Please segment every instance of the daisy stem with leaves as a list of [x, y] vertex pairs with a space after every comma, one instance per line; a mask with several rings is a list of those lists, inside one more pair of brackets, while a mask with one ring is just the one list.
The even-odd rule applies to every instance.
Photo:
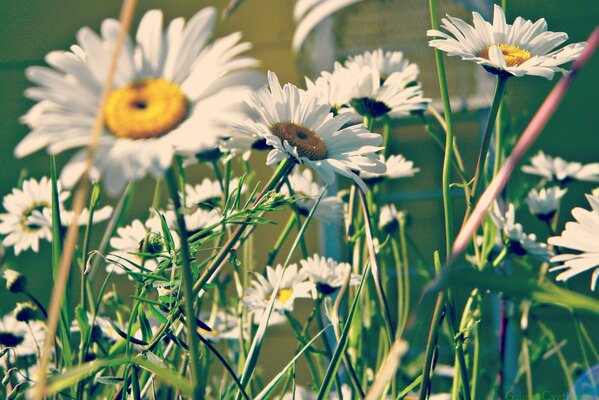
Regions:
[[182, 210], [182, 204], [179, 195], [176, 172], [171, 167], [166, 173], [166, 183], [172, 199], [177, 220], [178, 229], [181, 241], [182, 275], [182, 286], [184, 298], [185, 321], [186, 323], [188, 344], [190, 351], [190, 363], [194, 398], [203, 398], [202, 389], [199, 384], [201, 379], [201, 375], [198, 342], [195, 337], [197, 329], [196, 317], [194, 310], [194, 292], [192, 287], [193, 277], [191, 266], [191, 258], [188, 241], [186, 224]]

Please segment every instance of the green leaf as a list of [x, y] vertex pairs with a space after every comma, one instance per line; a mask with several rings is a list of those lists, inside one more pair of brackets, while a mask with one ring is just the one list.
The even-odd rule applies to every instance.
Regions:
[[123, 383], [124, 379], [124, 378], [109, 376], [98, 376], [95, 378], [95, 382], [106, 385], [119, 385]]

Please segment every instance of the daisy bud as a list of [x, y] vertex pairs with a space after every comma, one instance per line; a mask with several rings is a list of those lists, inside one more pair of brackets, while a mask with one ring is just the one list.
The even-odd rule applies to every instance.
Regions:
[[26, 285], [26, 280], [24, 276], [20, 273], [14, 270], [6, 268], [3, 272], [3, 277], [6, 281], [6, 288], [12, 293], [20, 293], [25, 291]]
[[28, 302], [18, 303], [14, 311], [14, 316], [17, 321], [28, 323], [26, 322], [37, 319], [37, 309], [32, 303]]

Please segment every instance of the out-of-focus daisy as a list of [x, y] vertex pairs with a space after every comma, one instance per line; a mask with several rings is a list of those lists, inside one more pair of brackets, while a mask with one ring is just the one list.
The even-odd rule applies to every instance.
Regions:
[[552, 187], [548, 189], [544, 188], [539, 191], [532, 189], [528, 194], [526, 201], [532, 214], [536, 215], [539, 219], [547, 221], [552, 218], [559, 207], [561, 199], [566, 193], [568, 189], [561, 189], [558, 187]]
[[587, 210], [579, 207], [572, 209], [572, 214], [576, 221], [566, 222], [565, 229], [560, 236], [550, 238], [548, 242], [553, 245], [577, 251], [577, 253], [571, 253], [559, 254], [550, 259], [552, 262], [561, 264], [550, 269], [550, 271], [563, 271], [555, 278], [559, 281], [565, 281], [574, 276], [589, 270], [594, 269], [591, 277], [591, 289], [595, 290], [596, 284], [599, 277], [599, 233], [599, 197], [590, 195], [586, 195], [587, 200], [591, 206], [592, 210]]
[[[209, 210], [198, 208], [185, 213], [184, 216], [187, 230], [189, 235], [193, 234], [211, 226], [218, 225], [213, 229], [219, 231], [220, 227], [219, 223], [221, 219], [220, 211], [214, 208]], [[178, 231], [178, 226], [176, 214], [173, 210], [168, 210], [166, 211], [161, 211], [161, 213], [165, 218], [166, 223], [172, 234]], [[154, 232], [162, 232], [160, 217], [155, 214], [146, 222], [146, 226]]]
[[541, 176], [549, 181], [555, 181], [562, 184], [572, 180], [599, 182], [599, 163], [592, 163], [584, 165], [578, 162], [568, 162], [559, 157], [553, 157], [545, 155], [541, 150], [536, 155], [532, 157], [530, 161], [532, 165], [527, 165], [522, 167], [522, 171], [529, 174]]
[[[104, 112], [104, 129], [96, 152], [92, 176], [102, 178], [109, 193], [118, 194], [129, 180], [139, 180], [149, 173], [158, 177], [169, 167], [174, 153], [192, 154], [217, 146], [217, 134], [232, 120], [239, 117], [239, 97], [251, 87], [256, 73], [244, 70], [257, 64], [253, 58], [237, 56], [251, 47], [248, 43], [239, 43], [240, 33], [235, 33], [208, 44], [216, 17], [215, 8], [205, 8], [193, 16], [187, 24], [180, 18], [174, 19], [164, 31], [162, 11], [152, 10], [143, 15], [134, 41], [126, 38], [113, 81], [113, 90], [108, 99]], [[22, 119], [33, 131], [15, 148], [15, 155], [20, 158], [45, 147], [52, 155], [71, 148], [89, 146], [96, 112], [99, 105], [103, 83], [106, 78], [115, 44], [121, 28], [118, 20], [108, 19], [103, 22], [100, 37], [86, 26], [77, 33], [78, 45], [71, 46], [71, 52], [51, 52], [45, 59], [52, 68], [34, 67], [27, 69], [27, 77], [39, 86], [28, 89], [25, 95], [38, 102]], [[67, 187], [72, 186], [83, 172], [88, 149], [82, 149], [63, 169], [61, 177]]]
[[[307, 93], [319, 99], [319, 101], [329, 104], [332, 112], [336, 114], [340, 112], [343, 107], [347, 108], [352, 97], [352, 93], [354, 90], [352, 83], [355, 79], [355, 68], [346, 68], [336, 61], [333, 72], [323, 71], [319, 77], [313, 83], [309, 78], [305, 78], [307, 90]], [[356, 116], [355, 120], [361, 120], [361, 117]]]
[[45, 338], [45, 325], [39, 321], [22, 322], [17, 320], [12, 314], [6, 314], [0, 321], [0, 347], [11, 347], [18, 356], [25, 356], [38, 354], [39, 348], [43, 345]]
[[415, 64], [410, 62], [406, 59], [401, 51], [384, 51], [380, 48], [373, 51], [367, 51], [362, 54], [351, 56], [345, 61], [345, 66], [351, 69], [353, 66], [360, 68], [364, 66], [369, 66], [378, 71], [383, 81], [395, 73], [401, 73], [406, 85], [416, 82], [419, 72], [419, 67]]
[[379, 228], [386, 232], [391, 232], [397, 229], [400, 218], [405, 218], [405, 212], [397, 210], [394, 204], [388, 204], [382, 206], [380, 210], [379, 217]]
[[381, 154], [380, 159], [386, 166], [386, 172], [382, 174], [377, 174], [365, 173], [361, 174], [361, 177], [368, 182], [371, 183], [383, 180], [384, 178], [393, 179], [408, 177], [413, 177], [416, 173], [420, 171], [420, 168], [415, 168], [413, 161], [406, 160], [403, 155], [391, 155], [386, 160]]
[[[211, 328], [211, 330], [199, 329], [201, 334], [208, 340], [214, 342], [218, 342], [222, 340], [239, 340], [241, 333], [239, 323], [239, 318], [235, 315], [234, 310], [222, 311], [224, 310], [219, 310], [210, 315], [208, 314], [203, 315], [201, 319]], [[245, 325], [244, 328], [243, 337], [249, 337], [249, 333]]]
[[[329, 295], [337, 291], [344, 283], [347, 274], [351, 271], [351, 267], [348, 263], [338, 262], [330, 258], [326, 258], [316, 254], [314, 256], [300, 261], [302, 267], [301, 271], [315, 284], [318, 291], [324, 295]], [[352, 273], [350, 277], [350, 285], [357, 285], [360, 281], [360, 275]]]
[[[195, 207], [208, 208], [212, 208], [219, 203], [222, 197], [223, 193], [221, 185], [218, 181], [206, 178], [199, 184], [194, 185], [186, 184], [185, 187], [185, 195], [186, 207], [190, 208]], [[232, 193], [237, 190], [239, 183], [239, 179], [235, 177], [230, 180], [229, 187], [229, 193]], [[246, 188], [243, 184], [240, 194], [244, 192]]]
[[[129, 271], [138, 272], [145, 270], [154, 271], [159, 263], [163, 258], [166, 248], [160, 228], [149, 230], [141, 221], [136, 219], [129, 225], [117, 229], [117, 236], [111, 238], [110, 243], [111, 247], [115, 250], [107, 255], [106, 258], [110, 263], [107, 267], [108, 272], [113, 271], [118, 274], [123, 274]], [[176, 234], [172, 232], [174, 239]]]
[[[308, 215], [311, 210], [316, 203], [317, 199], [326, 188], [313, 180], [313, 176], [311, 170], [307, 169], [301, 171], [296, 167], [289, 176], [289, 182], [296, 196], [307, 196], [302, 198], [295, 203], [300, 213]], [[318, 206], [313, 215], [316, 218], [328, 223], [339, 224], [343, 219], [343, 202], [338, 196], [323, 196]], [[290, 194], [288, 189], [285, 184], [281, 189], [281, 193]]]
[[575, 59], [582, 51], [586, 43], [577, 43], [568, 45], [560, 49], [555, 50], [568, 39], [568, 34], [561, 32], [554, 32], [548, 31], [546, 21], [542, 18], [535, 22], [517, 17], [512, 25], [506, 23], [505, 14], [501, 7], [495, 4], [493, 23], [486, 22], [477, 12], [473, 12], [473, 27], [460, 19], [449, 16], [442, 19], [442, 27], [451, 34], [436, 30], [429, 30], [426, 35], [441, 38], [429, 41], [430, 45], [448, 53], [449, 56], [460, 56], [464, 60], [470, 60], [480, 64], [492, 73], [514, 76], [534, 75], [551, 79], [555, 72], [565, 72], [559, 66]]
[[[21, 189], [13, 188], [12, 192], [4, 197], [3, 206], [7, 213], [0, 214], [0, 234], [6, 235], [3, 241], [3, 246], [14, 246], [15, 255], [30, 248], [36, 253], [39, 249], [39, 240], [44, 239], [51, 241], [52, 236], [51, 229], [51, 218], [49, 226], [44, 220], [41, 224], [39, 218], [31, 219], [32, 215], [37, 211], [39, 212], [52, 207], [52, 182], [48, 177], [43, 177], [38, 181], [33, 178], [23, 181]], [[58, 197], [60, 202], [66, 200], [70, 194], [59, 189]]]
[[255, 315], [254, 323], [259, 323], [263, 316], [269, 301], [276, 285], [279, 284], [279, 288], [273, 310], [276, 313], [272, 313], [268, 324], [274, 324], [282, 322], [286, 319], [282, 314], [286, 311], [293, 311], [293, 306], [296, 299], [301, 298], [311, 298], [314, 287], [312, 283], [306, 280], [306, 276], [298, 270], [298, 266], [295, 264], [289, 265], [285, 270], [280, 264], [273, 268], [267, 265], [265, 275], [255, 274], [256, 279], [251, 282], [243, 301], [248, 308], [249, 312]]
[[535, 234], [527, 234], [523, 232], [523, 228], [521, 224], [515, 222], [515, 210], [514, 205], [510, 203], [506, 212], [502, 213], [496, 203], [493, 212], [489, 213], [490, 216], [497, 228], [501, 230], [506, 241], [509, 251], [517, 255], [522, 256], [529, 254], [543, 261], [547, 261], [553, 254], [546, 244], [537, 242]]
[[297, 53], [301, 48], [309, 33], [322, 21], [336, 12], [355, 3], [363, 0], [298, 0], [294, 8], [294, 19], [297, 25], [292, 41], [292, 48]]
[[364, 190], [368, 190], [356, 172], [366, 171], [376, 173], [385, 172], [385, 166], [379, 160], [376, 151], [380, 150], [381, 136], [367, 131], [363, 125], [359, 124], [343, 127], [350, 119], [343, 115], [332, 116], [328, 104], [319, 103], [316, 98], [299, 91], [293, 84], [287, 84], [282, 88], [274, 72], [268, 72], [268, 78], [270, 90], [266, 89], [254, 94], [248, 104], [260, 117], [239, 126], [240, 130], [259, 135], [273, 148], [268, 155], [267, 164], [272, 165], [286, 158], [290, 158], [318, 171], [326, 183], [333, 183], [336, 172], [352, 179]]

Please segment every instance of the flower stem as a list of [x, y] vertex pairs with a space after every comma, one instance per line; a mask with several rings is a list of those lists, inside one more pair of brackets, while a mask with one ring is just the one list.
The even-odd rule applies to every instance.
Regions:
[[[209, 265], [205, 269], [199, 280], [194, 284], [193, 289], [194, 293], [199, 292], [213, 275], [222, 267], [228, 258], [231, 250], [235, 249], [243, 233], [249, 224], [245, 223], [241, 223], [237, 227], [230, 238], [215, 256]], [[254, 201], [253, 205], [256, 205], [264, 196], [267, 193], [275, 188], [283, 178], [287, 176], [295, 164], [293, 160], [288, 158], [282, 161], [262, 191]]]
[[[482, 182], [484, 179], [484, 168], [486, 159], [495, 122], [502, 100], [508, 77], [501, 75], [497, 75], [496, 88], [488, 119], [476, 165], [471, 199], [470, 200], [470, 206], [472, 207], [478, 200], [482, 186]], [[497, 153], [495, 157], [500, 157]]]
[[194, 310], [194, 292], [192, 286], [193, 277], [191, 267], [191, 259], [187, 235], [187, 230], [185, 220], [181, 210], [182, 206], [179, 195], [177, 177], [172, 167], [166, 172], [166, 180], [170, 195], [173, 201], [181, 243], [182, 273], [182, 286], [184, 297], [184, 301], [185, 319], [187, 331], [187, 338], [190, 351], [190, 365], [191, 369], [194, 398], [201, 398], [200, 375], [199, 355], [198, 342], [195, 337], [197, 330], [197, 325]]

